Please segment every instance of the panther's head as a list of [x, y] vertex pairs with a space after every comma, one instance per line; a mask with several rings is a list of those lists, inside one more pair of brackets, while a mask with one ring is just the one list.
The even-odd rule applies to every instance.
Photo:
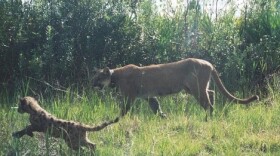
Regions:
[[18, 104], [18, 112], [21, 113], [29, 113], [34, 111], [35, 107], [38, 107], [38, 103], [35, 98], [27, 96], [26, 97], [20, 98], [20, 100]]
[[97, 70], [93, 78], [93, 86], [94, 88], [103, 89], [103, 88], [108, 86], [110, 84], [111, 80], [112, 70], [110, 70], [107, 66], [106, 68], [99, 70]]

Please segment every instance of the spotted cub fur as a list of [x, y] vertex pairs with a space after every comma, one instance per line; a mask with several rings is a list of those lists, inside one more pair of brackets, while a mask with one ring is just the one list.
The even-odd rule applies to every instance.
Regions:
[[45, 110], [39, 106], [38, 102], [32, 97], [25, 97], [20, 99], [18, 106], [18, 113], [27, 113], [30, 115], [29, 119], [31, 124], [22, 130], [12, 133], [13, 137], [19, 138], [26, 134], [33, 137], [33, 132], [37, 131], [38, 132], [49, 133], [52, 137], [59, 138], [63, 138], [69, 147], [75, 150], [79, 149], [80, 146], [85, 146], [91, 149], [95, 150], [96, 146], [94, 143], [90, 142], [87, 136], [87, 131], [98, 131], [102, 129], [111, 124], [118, 122], [119, 118], [117, 118], [114, 120], [106, 122], [94, 127], [86, 125], [72, 121], [70, 121], [59, 119], [49, 113]]

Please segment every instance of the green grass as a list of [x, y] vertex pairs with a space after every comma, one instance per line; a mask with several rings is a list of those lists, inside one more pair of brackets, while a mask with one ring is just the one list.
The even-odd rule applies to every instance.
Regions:
[[[203, 109], [199, 107], [196, 101], [192, 98], [187, 98], [187, 106], [185, 95], [170, 96], [160, 99], [163, 109], [168, 115], [168, 119], [162, 119], [158, 116], [154, 115], [145, 101], [139, 100], [135, 103], [135, 107], [123, 118], [116, 124], [110, 126], [99, 132], [89, 132], [89, 139], [97, 144], [96, 155], [137, 155], [135, 156], [158, 155], [238, 155], [280, 155], [280, 95], [275, 91], [268, 99], [264, 99], [248, 107], [234, 104], [227, 103], [223, 106], [219, 106], [220, 102], [216, 101], [217, 107], [212, 118], [207, 122], [204, 121], [205, 114]], [[63, 140], [51, 138], [36, 132], [34, 137], [25, 136], [20, 139], [13, 139], [10, 134], [25, 127], [28, 123], [28, 114], [19, 114], [15, 109], [11, 109], [17, 102], [17, 97], [10, 101], [4, 96], [2, 96], [0, 110], [0, 136], [1, 140], [0, 145], [0, 155], [14, 154], [21, 155], [74, 155], [78, 154], [83, 155], [93, 155], [92, 151], [85, 148], [80, 151], [74, 152], [67, 147]], [[98, 96], [94, 93], [87, 95], [83, 95], [81, 99], [68, 95], [48, 99], [48, 98], [41, 99], [42, 103], [41, 106], [54, 115], [61, 118], [77, 121], [92, 125], [100, 123], [105, 120], [112, 119], [119, 115], [119, 109], [114, 98]]]

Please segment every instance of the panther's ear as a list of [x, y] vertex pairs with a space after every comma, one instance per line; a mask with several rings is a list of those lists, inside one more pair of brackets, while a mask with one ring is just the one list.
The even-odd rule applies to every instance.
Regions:
[[94, 67], [92, 71], [93, 74], [95, 74], [100, 70], [98, 68]]
[[110, 73], [110, 69], [107, 67], [103, 69], [103, 73], [107, 75], [108, 75], [112, 74]]
[[99, 69], [95, 67], [93, 69], [94, 72], [97, 72]]

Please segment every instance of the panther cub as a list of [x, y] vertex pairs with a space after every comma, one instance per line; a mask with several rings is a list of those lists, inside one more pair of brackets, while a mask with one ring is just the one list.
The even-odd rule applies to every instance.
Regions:
[[62, 120], [64, 119], [59, 119], [49, 113], [45, 110], [39, 106], [38, 102], [32, 97], [28, 97], [21, 98], [18, 107], [18, 113], [27, 113], [30, 115], [29, 119], [31, 124], [22, 130], [12, 133], [13, 137], [19, 138], [26, 134], [32, 137], [34, 131], [46, 133], [48, 132], [52, 137], [59, 138], [63, 138], [69, 147], [74, 150], [78, 150], [80, 146], [85, 146], [91, 149], [95, 150], [96, 145], [90, 141], [87, 137], [86, 131], [98, 131], [102, 129], [111, 124], [118, 122], [119, 118], [109, 121], [103, 123], [97, 126], [93, 127], [72, 121]]

